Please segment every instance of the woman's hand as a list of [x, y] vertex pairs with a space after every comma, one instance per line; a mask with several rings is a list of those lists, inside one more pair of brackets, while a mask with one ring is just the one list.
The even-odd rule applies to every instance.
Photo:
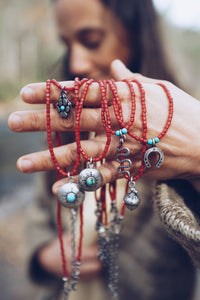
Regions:
[[[60, 256], [60, 243], [57, 238], [50, 243], [42, 247], [38, 252], [37, 256], [40, 263], [43, 268], [49, 272], [59, 277], [63, 276], [62, 262]], [[102, 265], [98, 257], [98, 246], [91, 246], [89, 247], [83, 247], [81, 263], [80, 268], [81, 279], [86, 280], [93, 278], [101, 271]], [[68, 233], [63, 235], [63, 239], [64, 245], [69, 245], [65, 252], [66, 256], [67, 265], [67, 269], [69, 277], [71, 276], [71, 261], [72, 257], [71, 250], [71, 237]]]
[[[162, 82], [167, 86], [174, 100], [174, 116], [170, 127], [167, 133], [160, 141], [158, 147], [162, 149], [165, 157], [162, 166], [158, 169], [154, 166], [144, 172], [144, 178], [155, 179], [184, 178], [190, 180], [199, 180], [200, 172], [200, 165], [198, 162], [200, 155], [200, 137], [199, 139], [200, 125], [199, 117], [200, 113], [200, 104], [197, 100], [170, 83], [147, 78], [140, 75], [131, 73], [120, 61], [114, 61], [111, 66], [112, 73], [115, 80], [121, 80], [125, 78], [138, 79], [143, 84], [146, 95], [147, 117], [147, 138], [152, 138], [157, 136], [162, 131], [166, 121], [168, 113], [168, 101], [166, 95], [161, 87], [155, 83]], [[104, 148], [106, 140], [105, 132], [101, 122], [101, 96], [98, 83], [93, 83], [89, 88], [81, 116], [80, 125], [81, 131], [95, 131], [97, 135], [93, 139], [80, 142], [83, 148], [89, 157], [96, 157], [100, 155]], [[19, 132], [28, 131], [42, 131], [46, 130], [45, 111], [22, 111], [13, 113], [9, 118], [8, 123], [11, 130]], [[54, 165], [50, 157], [49, 150], [26, 155], [18, 159], [17, 166], [21, 172], [28, 173], [54, 169]], [[119, 137], [113, 136], [106, 158], [105, 163], [99, 168], [103, 176], [104, 183], [112, 181], [120, 177], [117, 170], [119, 164], [116, 160], [117, 151], [117, 147], [119, 143]], [[21, 92], [21, 97], [25, 102], [33, 104], [44, 104], [46, 83], [37, 83], [25, 86]], [[61, 167], [66, 167], [73, 166], [75, 162], [76, 152], [76, 144], [72, 143], [55, 149], [54, 150], [58, 162]], [[75, 111], [72, 110], [68, 119], [62, 119], [55, 109], [51, 115], [52, 130], [61, 131], [73, 131], [75, 127]], [[137, 142], [127, 135], [125, 146], [130, 149], [130, 158], [133, 163], [131, 170], [135, 175], [139, 170], [141, 162], [141, 154], [142, 144]], [[122, 82], [117, 82], [118, 93], [121, 103], [123, 112], [124, 122], [128, 122], [130, 118], [131, 103], [130, 98], [130, 92], [126, 83]], [[142, 131], [141, 120], [140, 94], [137, 86], [133, 83], [136, 95], [136, 115], [131, 131], [140, 136]], [[107, 94], [112, 126], [113, 129], [119, 129], [113, 110], [112, 101], [112, 94], [109, 90]], [[56, 103], [60, 95], [60, 90], [51, 85], [51, 100]], [[63, 184], [64, 179], [56, 183], [53, 188], [54, 193], [58, 191], [59, 186]], [[73, 81], [61, 82], [67, 87], [73, 87]], [[74, 96], [72, 92], [67, 95], [72, 103]]]

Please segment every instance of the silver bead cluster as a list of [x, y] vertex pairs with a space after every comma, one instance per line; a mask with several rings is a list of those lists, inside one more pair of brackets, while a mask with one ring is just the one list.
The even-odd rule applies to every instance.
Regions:
[[71, 210], [71, 227], [72, 245], [72, 273], [71, 280], [65, 277], [63, 278], [64, 284], [64, 299], [67, 300], [68, 300], [69, 294], [71, 291], [75, 291], [76, 289], [77, 284], [79, 280], [80, 270], [80, 262], [76, 260], [76, 245], [75, 226], [77, 214], [77, 210], [74, 208], [72, 209]]
[[96, 212], [95, 212], [97, 216], [96, 229], [98, 233], [99, 257], [108, 272], [108, 288], [110, 292], [112, 299], [118, 300], [119, 298], [118, 286], [119, 282], [119, 272], [118, 259], [120, 243], [120, 235], [122, 224], [123, 217], [119, 215], [116, 205], [116, 201], [112, 201], [110, 213], [111, 217], [110, 225], [106, 226], [102, 223], [100, 219], [101, 213], [101, 200], [97, 200], [97, 208]]

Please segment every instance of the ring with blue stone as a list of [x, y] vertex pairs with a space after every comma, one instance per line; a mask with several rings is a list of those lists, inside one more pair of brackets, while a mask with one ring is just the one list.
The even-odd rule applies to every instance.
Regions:
[[66, 119], [67, 118], [68, 118], [71, 111], [72, 105], [68, 98], [67, 99], [67, 94], [65, 90], [64, 91], [64, 87], [62, 87], [62, 88], [59, 100], [56, 105], [57, 109], [58, 112], [61, 117]]

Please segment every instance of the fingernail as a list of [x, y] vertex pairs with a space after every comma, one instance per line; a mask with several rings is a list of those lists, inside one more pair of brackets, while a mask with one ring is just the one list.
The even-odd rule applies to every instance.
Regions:
[[55, 185], [54, 185], [52, 190], [55, 195], [57, 195], [60, 187], [62, 186], [60, 185], [61, 186]]
[[33, 166], [32, 161], [26, 158], [20, 158], [17, 163], [17, 166], [19, 170], [20, 171], [24, 173], [31, 173], [32, 171]]
[[63, 180], [62, 182], [57, 182], [53, 185], [52, 190], [52, 191], [56, 196], [58, 194], [59, 190], [61, 187], [62, 185], [63, 187], [64, 182], [63, 184]]
[[117, 59], [116, 59], [112, 61], [112, 64], [121, 66], [125, 66], [123, 62], [121, 60]]
[[18, 114], [14, 113], [10, 115], [8, 120], [8, 124], [11, 130], [12, 129], [14, 131], [21, 131], [22, 127], [21, 117]]
[[21, 96], [23, 100], [29, 99], [33, 97], [34, 95], [34, 91], [30, 86], [26, 86], [22, 88], [20, 92], [20, 96]]

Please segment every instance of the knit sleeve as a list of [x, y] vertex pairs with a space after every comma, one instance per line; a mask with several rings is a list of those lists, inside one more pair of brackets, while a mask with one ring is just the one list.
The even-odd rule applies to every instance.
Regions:
[[199, 212], [198, 207], [200, 202], [199, 195], [195, 192], [187, 181], [179, 181], [163, 182], [157, 184], [156, 193], [154, 199], [154, 204], [156, 212], [157, 212], [162, 223], [172, 238], [176, 239], [185, 249], [193, 260], [197, 267], [200, 267], [200, 231], [199, 220], [198, 216]]

